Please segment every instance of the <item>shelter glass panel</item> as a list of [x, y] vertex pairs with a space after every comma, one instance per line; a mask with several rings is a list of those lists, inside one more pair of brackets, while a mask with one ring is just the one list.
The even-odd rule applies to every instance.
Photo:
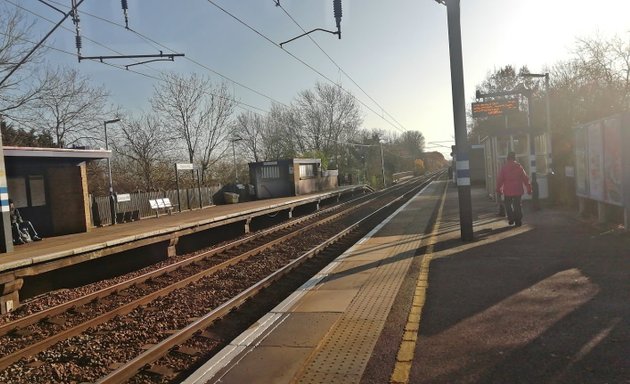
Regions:
[[497, 140], [497, 155], [500, 156], [507, 156], [508, 153], [510, 149], [510, 137], [499, 137]]
[[529, 152], [529, 146], [528, 135], [517, 135], [513, 136], [513, 151], [517, 154], [528, 154]]

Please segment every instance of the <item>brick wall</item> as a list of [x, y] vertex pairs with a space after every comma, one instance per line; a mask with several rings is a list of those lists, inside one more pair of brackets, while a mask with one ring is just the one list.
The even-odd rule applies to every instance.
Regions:
[[88, 191], [87, 184], [87, 175], [85, 163], [83, 163], [79, 166], [73, 165], [60, 165], [51, 167], [47, 169], [49, 183], [48, 188], [51, 205], [51, 216], [54, 234], [63, 234], [85, 232], [90, 228]]

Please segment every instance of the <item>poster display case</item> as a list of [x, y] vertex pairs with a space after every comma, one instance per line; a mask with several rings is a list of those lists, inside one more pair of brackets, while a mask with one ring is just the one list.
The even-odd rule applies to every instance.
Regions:
[[612, 116], [580, 125], [575, 128], [575, 158], [576, 194], [580, 197], [586, 198], [613, 205], [628, 207], [630, 186], [630, 151], [624, 149], [623, 143], [630, 143], [630, 113]]

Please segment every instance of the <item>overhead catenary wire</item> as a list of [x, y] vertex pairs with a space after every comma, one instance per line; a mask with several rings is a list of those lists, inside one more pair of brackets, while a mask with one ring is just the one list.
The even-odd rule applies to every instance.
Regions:
[[[334, 66], [350, 80], [358, 89], [386, 114], [397, 124], [405, 131], [408, 131], [403, 125], [388, 112], [373, 98], [333, 59], [316, 41], [314, 38], [309, 35], [306, 35], [318, 49], [332, 62]], [[306, 31], [295, 19], [281, 4], [277, 4], [275, 0], [272, 0], [276, 6], [280, 8], [292, 21], [298, 27], [306, 34]]]
[[[66, 13], [60, 21], [56, 22], [53, 28], [37, 43], [35, 43], [34, 47], [16, 64], [10, 69], [8, 74], [0, 81], [0, 86], [5, 83], [8, 79], [19, 67], [25, 63], [28, 59], [49, 36], [70, 16], [70, 13]], [[79, 0], [79, 4], [83, 2], [85, 0]]]
[[[144, 73], [139, 71], [133, 70], [127, 70], [122, 66], [107, 62], [103, 62], [96, 60], [90, 60], [96, 63], [103, 64], [111, 67], [129, 72], [140, 75], [147, 78], [163, 82], [167, 82], [167, 80], [160, 77], [155, 76]], [[264, 113], [268, 113], [268, 111], [258, 107], [230, 98], [226, 98], [223, 96], [207, 92], [207, 94], [232, 101], [236, 103], [240, 107], [245, 110], [254, 113], [259, 114], [256, 112], [249, 109], [254, 109]], [[45, 47], [71, 56], [76, 56], [76, 53], [64, 50], [50, 45], [43, 44], [41, 45]], [[22, 41], [35, 44], [33, 41], [22, 38]], [[1, 31], [0, 34], [4, 36], [9, 36]]]
[[[295, 55], [281, 48], [286, 53], [331, 83], [337, 86], [344, 92], [352, 97], [386, 122], [395, 128], [400, 129], [383, 116], [375, 111], [369, 106], [321, 72]], [[185, 57], [189, 61], [209, 71], [218, 75], [235, 84], [270, 100], [280, 105], [287, 107], [287, 105], [274, 99], [267, 95], [230, 78], [214, 70], [191, 58]], [[171, 51], [172, 49], [136, 31], [106, 19], [82, 11], [82, 15], [88, 15], [120, 27], [127, 29], [140, 37]], [[280, 48], [276, 43], [229, 12], [210, 0], [207, 0], [212, 4], [244, 25], [275, 46]], [[9, 0], [4, 0], [8, 3], [13, 5], [47, 21], [53, 22], [47, 18], [17, 4]], [[90, 38], [85, 37], [85, 39], [101, 47], [109, 50], [118, 54], [123, 54], [115, 50]], [[262, 111], [264, 110], [236, 100], [237, 104], [249, 106], [248, 107]], [[163, 72], [147, 65], [146, 67], [163, 75]], [[132, 71], [146, 77], [156, 78], [138, 71]], [[117, 65], [109, 65], [112, 67], [120, 69], [126, 69]], [[57, 2], [51, 0], [51, 2], [60, 5], [64, 5]], [[74, 32], [68, 28], [62, 27], [68, 31]], [[379, 104], [380, 108], [385, 112]]]
[[378, 113], [368, 105], [344, 88], [317, 69], [292, 53], [284, 49], [271, 39], [239, 18], [235, 15], [219, 5], [212, 0], [207, 0], [207, 2], [211, 4], [259, 36], [287, 54], [320, 76], [339, 88], [345, 93], [352, 97], [369, 110], [396, 129], [400, 131], [400, 128], [387, 119], [382, 115]]
[[[269, 100], [279, 105], [287, 107], [289, 106], [266, 94], [229, 77], [215, 70], [193, 58], [188, 56], [182, 58], [234, 84]], [[152, 46], [158, 50], [163, 49], [173, 52], [176, 52], [173, 49], [132, 28], [126, 26], [82, 10], [82, 14], [130, 31], [149, 44], [155, 44]], [[52, 3], [62, 6], [64, 5], [53, 0], [48, 0]]]
[[[269, 112], [263, 109], [238, 100], [234, 98], [230, 98], [210, 92], [206, 92], [206, 94], [231, 101], [237, 104], [241, 108], [252, 113], [259, 114], [255, 110], [265, 113]], [[123, 66], [97, 60], [89, 60], [97, 63], [104, 64], [117, 69], [134, 73], [142, 76], [148, 78], [164, 82], [166, 79], [141, 72], [136, 70], [128, 69]], [[9, 0], [4, 1], [48, 22], [54, 23], [55, 22], [31, 10], [14, 3]], [[119, 52], [103, 44], [84, 36], [85, 39], [103, 48], [118, 54]], [[76, 57], [76, 53], [69, 52], [46, 44], [41, 44], [44, 46], [62, 53]], [[145, 66], [157, 72], [163, 76], [163, 72], [149, 66]], [[71, 29], [62, 26], [61, 28], [71, 33], [75, 33]], [[22, 38], [23, 41], [34, 44], [36, 42]]]

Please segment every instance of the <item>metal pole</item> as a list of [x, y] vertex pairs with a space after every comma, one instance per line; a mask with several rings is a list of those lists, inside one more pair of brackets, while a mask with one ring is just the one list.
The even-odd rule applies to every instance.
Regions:
[[[189, 188], [185, 188], [186, 193], [187, 209], [188, 210], [192, 210], [190, 198], [189, 192]], [[194, 170], [192, 171], [193, 173], [193, 189], [194, 187]]]
[[456, 152], [456, 165], [460, 220], [461, 240], [468, 241], [473, 241], [472, 208], [470, 186], [470, 177], [469, 154], [466, 127], [466, 117], [462, 52], [460, 18], [460, 0], [446, 0], [449, 37], [449, 44], [452, 88], [454, 123]]
[[199, 201], [199, 207], [200, 209], [203, 208], [202, 201], [201, 185], [200, 180], [200, 176], [199, 169], [196, 170], [197, 176], [198, 189]]
[[178, 173], [177, 164], [175, 164], [175, 168], [176, 184], [177, 193], [178, 209], [179, 212], [182, 212], [181, 200], [180, 195], [180, 191]]
[[[112, 175], [110, 157], [108, 157], [107, 160], [108, 174], [109, 190], [110, 196], [113, 192], [113, 188]], [[104, 123], [105, 147], [106, 148], [104, 149], [109, 150], [108, 145], [108, 141], [107, 126], [108, 122], [106, 120]]]
[[58, 27], [62, 25], [65, 20], [74, 13], [74, 12], [81, 4], [85, 0], [80, 0], [69, 12], [64, 14], [64, 16], [36, 45], [18, 62], [0, 82], [1, 87], [6, 81], [19, 67], [25, 63], [28, 59], [46, 40]]
[[[110, 216], [111, 214], [111, 224], [114, 225], [116, 224], [116, 212], [117, 214], [115, 195], [114, 197], [113, 188], [111, 161], [109, 156], [107, 159], [109, 190]], [[108, 143], [107, 124], [111, 122], [115, 122], [119, 120], [112, 120], [108, 121], [104, 121], [105, 148], [107, 150], [109, 150]]]
[[[550, 80], [549, 73], [545, 73], [546, 102], [546, 126], [547, 130], [548, 156], [548, 189], [551, 183], [550, 184], [549, 176], [553, 173], [552, 144], [552, 138], [550, 110]], [[548, 194], [551, 196], [551, 193]]]
[[236, 162], [235, 149], [235, 141], [233, 138], [232, 143], [233, 155], [233, 159], [235, 175], [235, 184], [239, 183], [238, 182], [238, 171]]
[[382, 173], [383, 183], [383, 187], [386, 188], [386, 183], [384, 167], [384, 158], [383, 151], [382, 142], [379, 141], [380, 145], [381, 159]]
[[537, 179], [536, 152], [535, 154], [535, 136], [532, 127], [532, 94], [531, 90], [527, 93], [528, 103], [528, 113], [527, 117], [529, 134], [530, 148], [530, 154], [529, 158], [530, 162], [531, 183], [532, 189], [532, 208], [535, 210], [539, 209], [539, 187]]

